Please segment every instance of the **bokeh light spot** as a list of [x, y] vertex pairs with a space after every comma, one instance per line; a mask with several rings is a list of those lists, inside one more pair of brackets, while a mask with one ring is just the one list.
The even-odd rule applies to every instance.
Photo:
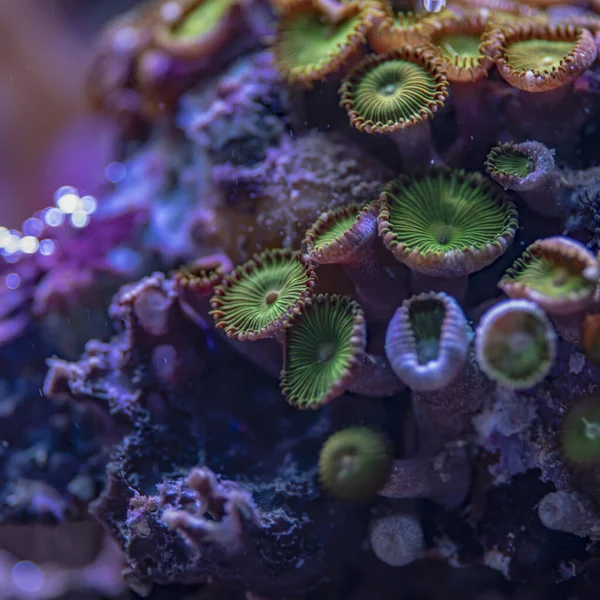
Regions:
[[16, 563], [11, 570], [11, 574], [14, 585], [23, 592], [32, 593], [40, 591], [44, 584], [44, 575], [41, 569], [33, 562], [24, 560]]

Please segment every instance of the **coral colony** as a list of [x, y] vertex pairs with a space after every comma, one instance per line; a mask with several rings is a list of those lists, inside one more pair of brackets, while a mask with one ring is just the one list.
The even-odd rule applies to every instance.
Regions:
[[150, 0], [112, 21], [98, 39], [86, 86], [93, 109], [113, 118], [122, 131], [122, 156], [106, 170], [113, 191], [96, 199], [70, 187], [59, 190], [54, 205], [25, 222], [21, 232], [0, 229], [1, 518], [3, 523], [60, 523], [93, 515], [121, 547], [124, 583], [144, 598], [169, 585], [172, 599], [201, 588], [248, 598], [438, 598], [442, 588], [469, 599], [491, 586], [499, 594], [534, 583], [530, 598], [600, 597], [600, 74], [600, 2], [558, 4], [551, 0], [452, 0], [446, 5], [377, 0]]

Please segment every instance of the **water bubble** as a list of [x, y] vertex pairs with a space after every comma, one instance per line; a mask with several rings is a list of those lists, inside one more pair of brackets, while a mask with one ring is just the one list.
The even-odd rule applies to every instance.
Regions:
[[5, 284], [8, 289], [13, 290], [17, 289], [21, 284], [21, 277], [16, 273], [10, 273], [5, 276]]
[[105, 175], [108, 180], [113, 183], [118, 183], [122, 181], [125, 177], [127, 173], [127, 169], [122, 163], [118, 162], [113, 162], [106, 166]]

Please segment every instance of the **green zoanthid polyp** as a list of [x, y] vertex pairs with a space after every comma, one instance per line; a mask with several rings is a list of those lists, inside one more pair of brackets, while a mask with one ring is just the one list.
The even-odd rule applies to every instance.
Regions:
[[368, 427], [360, 426], [354, 426], [337, 432], [330, 436], [323, 446], [320, 454], [319, 465], [319, 473], [321, 482], [330, 494], [340, 499], [352, 501], [368, 501], [374, 499], [377, 493], [385, 484], [389, 476], [392, 459], [389, 443], [385, 436], [377, 431]]
[[577, 467], [584, 468], [594, 468], [600, 465], [600, 396], [596, 395], [579, 400], [572, 406], [563, 421], [561, 433], [561, 447], [562, 455], [565, 461]]

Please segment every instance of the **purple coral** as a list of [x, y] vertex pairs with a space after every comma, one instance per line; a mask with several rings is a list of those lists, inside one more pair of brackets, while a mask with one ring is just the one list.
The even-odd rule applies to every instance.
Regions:
[[466, 449], [462, 443], [454, 443], [449, 445], [434, 457], [426, 458], [407, 458], [394, 461], [390, 477], [385, 487], [379, 492], [382, 497], [413, 499], [418, 498], [429, 498], [447, 507], [455, 507], [461, 504], [465, 499], [471, 483], [471, 470]]
[[398, 377], [412, 389], [418, 391], [435, 391], [446, 387], [465, 369], [471, 334], [465, 315], [455, 299], [443, 293], [431, 293], [414, 296], [407, 300], [397, 310], [388, 326], [386, 338], [386, 355]]
[[[242, 490], [234, 483], [218, 483], [214, 474], [207, 468], [193, 469], [184, 482], [195, 497], [190, 506], [190, 500], [175, 500], [171, 491], [164, 485], [158, 488], [162, 495], [161, 504], [166, 507], [162, 514], [162, 521], [170, 528], [176, 531], [201, 553], [206, 545], [218, 545], [225, 554], [235, 554], [242, 551], [247, 530], [261, 527], [260, 516], [250, 495]], [[182, 508], [175, 508], [180, 504]]]
[[543, 216], [554, 217], [564, 216], [566, 205], [565, 193], [562, 188], [560, 172], [555, 164], [554, 151], [548, 149], [543, 143], [529, 141], [519, 144], [502, 144], [493, 148], [487, 158], [486, 165], [488, 172], [493, 179], [508, 189], [515, 190], [532, 209]]
[[179, 125], [194, 144], [209, 154], [214, 163], [251, 166], [263, 160], [269, 147], [277, 145], [284, 135], [288, 134], [290, 122], [287, 92], [280, 86], [280, 76], [273, 63], [272, 54], [265, 52], [260, 52], [238, 61], [211, 86], [188, 92], [182, 99], [178, 117]]
[[[77, 356], [85, 339], [98, 333], [95, 319], [90, 318], [90, 311], [100, 312], [104, 311], [112, 295], [125, 280], [140, 271], [140, 259], [136, 252], [136, 235], [144, 221], [140, 212], [128, 210], [112, 216], [95, 215], [85, 229], [78, 229], [67, 223], [57, 228], [46, 227], [40, 235], [42, 244], [51, 243], [52, 252], [22, 256], [15, 264], [0, 262], [0, 297], [2, 301], [0, 312], [0, 344], [6, 344], [23, 335], [28, 327], [37, 326], [46, 337], [53, 337], [53, 330], [68, 318], [75, 320], [80, 316], [81, 307], [85, 305], [87, 324], [82, 320], [80, 337], [75, 336], [70, 344], [66, 342], [61, 345], [50, 345], [53, 349], [71, 357]], [[127, 248], [134, 257], [133, 261], [124, 262], [116, 259], [119, 247]], [[76, 349], [70, 349], [69, 345], [74, 345]]]

